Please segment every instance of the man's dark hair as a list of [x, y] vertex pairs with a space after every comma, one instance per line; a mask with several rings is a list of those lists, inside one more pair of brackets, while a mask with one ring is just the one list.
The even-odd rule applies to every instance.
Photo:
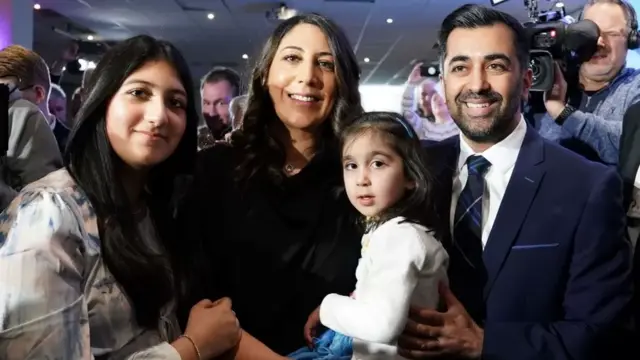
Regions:
[[233, 90], [233, 97], [239, 96], [241, 89], [241, 82], [240, 75], [234, 70], [230, 68], [224, 67], [213, 67], [206, 75], [202, 77], [200, 87], [201, 91], [205, 84], [212, 83], [216, 83], [220, 81], [227, 81], [232, 86]]
[[504, 24], [512, 30], [514, 35], [514, 44], [519, 62], [523, 70], [527, 68], [529, 59], [530, 42], [525, 29], [514, 17], [506, 13], [490, 8], [473, 4], [467, 4], [458, 8], [448, 15], [442, 23], [438, 36], [438, 43], [441, 67], [443, 67], [446, 55], [447, 43], [448, 38], [452, 31], [458, 28], [469, 29], [491, 26], [498, 24]]

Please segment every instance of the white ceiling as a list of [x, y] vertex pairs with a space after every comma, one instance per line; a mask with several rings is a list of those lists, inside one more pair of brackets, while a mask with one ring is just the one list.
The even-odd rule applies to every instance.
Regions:
[[[51, 31], [52, 26], [68, 30], [71, 36], [81, 39], [92, 33], [97, 41], [120, 40], [135, 35], [144, 33], [171, 41], [181, 50], [190, 62], [194, 78], [198, 78], [214, 65], [231, 66], [242, 72], [247, 70], [252, 58], [275, 25], [265, 17], [266, 10], [277, 6], [281, 1], [241, 0], [40, 0], [42, 14], [36, 16], [35, 49], [50, 59], [67, 38]], [[406, 81], [412, 62], [418, 59], [436, 60], [432, 49], [439, 24], [449, 12], [465, 3], [473, 2], [490, 6], [489, 0], [287, 0], [286, 5], [303, 12], [318, 12], [335, 20], [347, 33], [361, 63], [363, 84], [400, 84]], [[524, 21], [528, 18], [522, 0], [512, 0], [498, 6], [500, 10], [508, 12]], [[564, 0], [569, 12], [580, 7], [584, 0]], [[555, 1], [539, 0], [541, 11], [552, 7]], [[215, 13], [213, 21], [207, 18], [208, 13]], [[248, 61], [241, 59], [246, 52], [250, 57]], [[387, 24], [386, 18], [393, 18], [393, 23]], [[365, 57], [371, 59], [369, 63], [364, 62]]]

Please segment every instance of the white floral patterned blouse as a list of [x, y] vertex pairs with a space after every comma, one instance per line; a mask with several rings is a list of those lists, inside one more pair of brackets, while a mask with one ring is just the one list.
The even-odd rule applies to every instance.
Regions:
[[[168, 343], [180, 335], [172, 305], [165, 308], [157, 329], [147, 330], [137, 326], [130, 303], [102, 261], [95, 213], [90, 203], [66, 170], [62, 168], [27, 186], [0, 216], [0, 360], [60, 359], [68, 360], [83, 359], [155, 359], [180, 360], [179, 353]], [[146, 229], [141, 229], [141, 234], [149, 234], [148, 240], [152, 245], [155, 240], [148, 219]]]

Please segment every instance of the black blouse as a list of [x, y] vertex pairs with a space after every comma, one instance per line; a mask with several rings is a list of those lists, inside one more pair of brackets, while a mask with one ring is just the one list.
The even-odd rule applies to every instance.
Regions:
[[[230, 297], [243, 329], [280, 354], [285, 355], [304, 345], [303, 328], [308, 316], [321, 302], [324, 296], [330, 293], [350, 294], [355, 288], [355, 271], [360, 254], [361, 233], [355, 225], [356, 214], [345, 195], [336, 191], [342, 184], [342, 170], [337, 156], [319, 154], [298, 174], [285, 180], [283, 184], [276, 186], [267, 181], [254, 181], [251, 186], [240, 192], [233, 180], [233, 171], [237, 163], [233, 150], [225, 145], [218, 145], [199, 153], [198, 170], [188, 198], [180, 212], [179, 218], [186, 241], [202, 243], [202, 250], [194, 254], [194, 267], [201, 282], [192, 295], [189, 306], [205, 297], [213, 300], [225, 296]], [[186, 316], [187, 306], [182, 308], [182, 314]]]

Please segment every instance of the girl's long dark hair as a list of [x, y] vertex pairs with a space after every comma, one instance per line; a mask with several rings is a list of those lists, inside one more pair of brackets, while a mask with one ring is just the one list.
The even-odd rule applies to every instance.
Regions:
[[245, 184], [257, 174], [265, 175], [268, 181], [278, 184], [284, 177], [282, 171], [285, 161], [285, 148], [274, 135], [272, 124], [279, 120], [275, 112], [274, 106], [266, 85], [269, 70], [281, 40], [291, 29], [300, 24], [310, 24], [318, 27], [325, 35], [336, 63], [335, 70], [337, 87], [334, 106], [322, 129], [318, 147], [322, 148], [327, 146], [337, 149], [337, 134], [348, 125], [348, 120], [362, 111], [359, 88], [360, 70], [356, 57], [345, 33], [333, 22], [324, 16], [316, 14], [303, 14], [291, 18], [279, 24], [266, 42], [253, 69], [249, 85], [247, 108], [244, 115], [241, 130], [236, 132], [232, 136], [233, 147], [239, 150], [243, 158], [236, 170], [236, 179], [238, 183]]
[[374, 133], [381, 136], [403, 160], [404, 173], [407, 179], [415, 182], [415, 187], [411, 190], [407, 190], [404, 197], [391, 207], [377, 216], [374, 222], [366, 225], [374, 227], [398, 216], [405, 217], [407, 221], [423, 225], [432, 231], [437, 238], [441, 233], [443, 226], [437, 213], [436, 200], [433, 193], [435, 180], [428, 171], [425, 165], [424, 151], [421, 146], [419, 138], [411, 125], [398, 114], [391, 112], [367, 112], [356, 118], [352, 124], [342, 133], [341, 138], [342, 149], [347, 146], [359, 136], [366, 134]]
[[[177, 49], [168, 42], [160, 41], [148, 36], [136, 36], [115, 46], [104, 55], [91, 77], [84, 102], [75, 119], [76, 124], [69, 140], [64, 157], [66, 168], [88, 198], [96, 212], [101, 245], [101, 253], [107, 268], [113, 275], [131, 301], [139, 325], [150, 328], [157, 326], [161, 308], [169, 302], [180, 289], [173, 284], [185, 285], [183, 273], [175, 256], [180, 247], [173, 245], [176, 240], [173, 227], [172, 203], [175, 199], [177, 180], [193, 171], [197, 147], [196, 143], [198, 115], [195, 105], [194, 89], [187, 63]], [[123, 83], [131, 74], [147, 63], [153, 61], [165, 61], [175, 69], [187, 93], [186, 124], [185, 132], [175, 152], [167, 159], [150, 170], [147, 183], [147, 203], [158, 239], [164, 247], [163, 253], [171, 257], [171, 268], [167, 268], [166, 259], [149, 249], [143, 240], [133, 217], [132, 207], [125, 192], [120, 175], [123, 164], [112, 148], [106, 133], [106, 115], [108, 105]]]

